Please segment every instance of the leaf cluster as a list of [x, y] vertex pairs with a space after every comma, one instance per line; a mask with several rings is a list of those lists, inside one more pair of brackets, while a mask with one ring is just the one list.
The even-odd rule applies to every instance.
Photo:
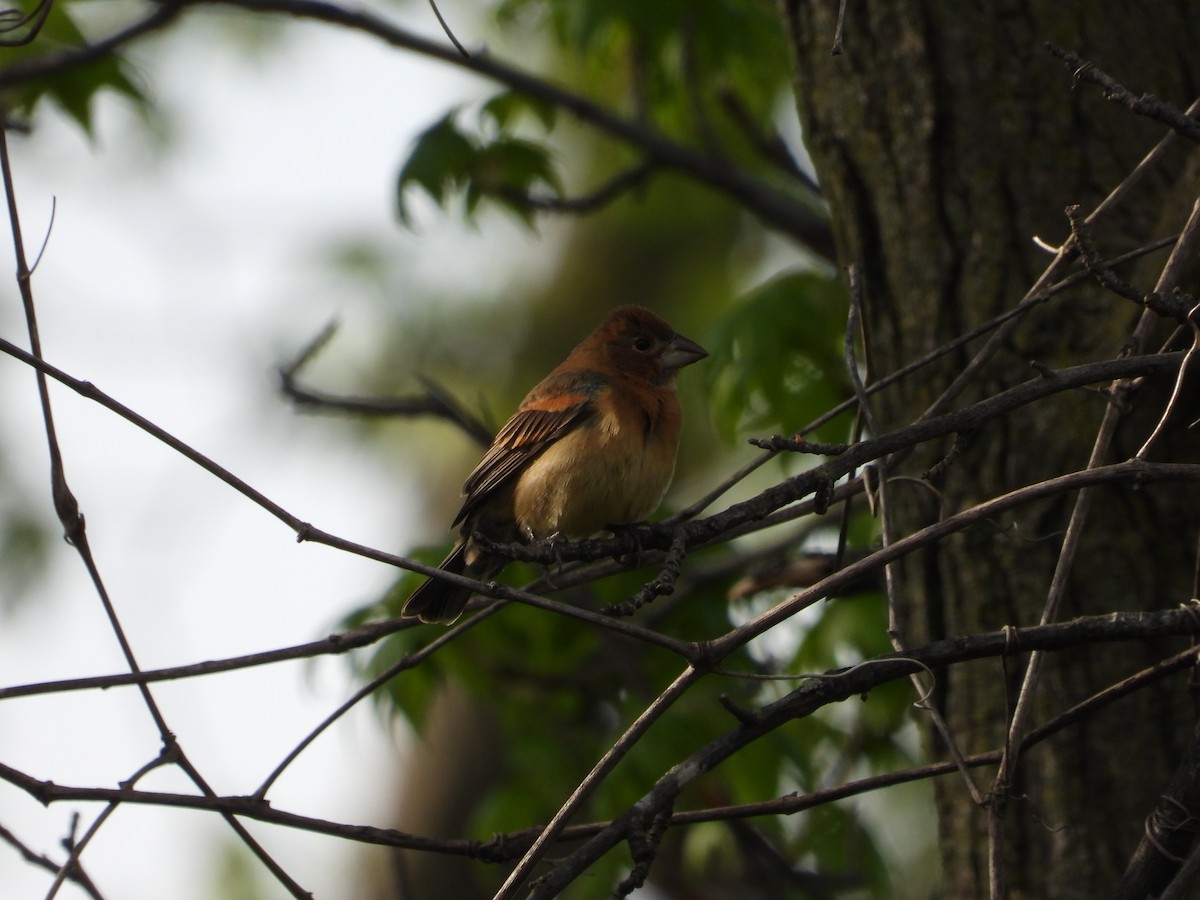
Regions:
[[[96, 98], [104, 91], [112, 91], [128, 99], [145, 112], [148, 107], [148, 97], [136, 79], [132, 65], [121, 56], [108, 53], [81, 65], [64, 67], [0, 90], [0, 107], [19, 117], [31, 118], [40, 103], [49, 102], [57, 106], [89, 135], [93, 134], [93, 111]], [[4, 48], [3, 55], [6, 66], [18, 67], [26, 61], [53, 56], [85, 47], [88, 42], [72, 13], [81, 3], [52, 3], [40, 26], [32, 31], [27, 42]], [[18, 2], [14, 8], [32, 14], [33, 4]]]
[[547, 130], [554, 125], [554, 109], [512, 92], [502, 92], [483, 104], [478, 114], [479, 131], [468, 131], [461, 125], [462, 109], [452, 110], [417, 136], [397, 179], [397, 200], [399, 215], [405, 224], [412, 224], [407, 194], [412, 189], [419, 189], [444, 208], [456, 197], [461, 197], [463, 213], [470, 219], [475, 216], [484, 202], [489, 202], [515, 215], [527, 224], [532, 224], [533, 211], [528, 199], [535, 190], [542, 189], [554, 196], [561, 196], [561, 184], [549, 149], [542, 144], [516, 135], [512, 131], [524, 114], [532, 114]]

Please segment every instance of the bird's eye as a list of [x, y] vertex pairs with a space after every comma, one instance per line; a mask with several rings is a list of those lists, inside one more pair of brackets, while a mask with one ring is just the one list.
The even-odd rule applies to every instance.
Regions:
[[633, 343], [634, 349], [641, 353], [647, 353], [653, 346], [653, 341], [648, 337], [643, 336], [637, 338]]

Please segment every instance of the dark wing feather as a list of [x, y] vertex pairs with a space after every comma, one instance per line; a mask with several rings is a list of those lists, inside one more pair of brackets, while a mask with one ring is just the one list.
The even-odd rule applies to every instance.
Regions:
[[604, 383], [603, 379], [591, 372], [576, 372], [549, 376], [527, 396], [521, 407], [501, 429], [484, 457], [468, 477], [464, 485], [465, 500], [453, 524], [457, 526], [466, 519], [499, 488], [520, 472], [548, 446], [572, 430], [594, 413], [594, 394]]

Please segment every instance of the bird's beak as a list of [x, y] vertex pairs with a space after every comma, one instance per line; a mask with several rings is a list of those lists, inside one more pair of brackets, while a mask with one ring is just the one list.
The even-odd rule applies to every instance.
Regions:
[[696, 362], [708, 356], [708, 352], [695, 342], [677, 333], [666, 346], [661, 357], [662, 366], [667, 370], [676, 370]]

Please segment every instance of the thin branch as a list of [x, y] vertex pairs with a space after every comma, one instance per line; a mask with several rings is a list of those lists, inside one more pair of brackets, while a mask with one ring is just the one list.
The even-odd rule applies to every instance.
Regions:
[[[878, 433], [878, 425], [872, 410], [855, 351], [857, 340], [861, 337], [864, 349], [869, 348], [862, 311], [864, 300], [860, 264], [854, 263], [847, 268], [850, 298], [848, 317], [843, 349], [844, 360], [858, 404], [860, 419], [872, 434]], [[922, 682], [922, 677], [932, 674], [927, 671], [910, 673], [909, 679], [917, 693], [916, 708], [925, 712], [956, 764], [973, 802], [979, 805], [982, 801], [982, 796], [969, 772], [957, 743], [939, 709], [929, 701], [929, 691]], [[883, 456], [872, 465], [876, 468], [864, 471], [864, 476], [874, 472], [878, 478], [878, 492], [877, 511], [884, 550], [894, 543], [890, 514], [888, 456]], [[905, 651], [898, 619], [898, 590], [894, 564], [888, 563], [883, 566], [883, 577], [887, 608], [887, 634], [895, 652], [901, 653]], [[839, 557], [844, 551], [844, 544], [839, 542]], [[842, 534], [844, 539], [846, 523], [843, 519]]]
[[516, 190], [502, 189], [501, 194], [506, 198], [537, 211], [579, 215], [591, 214], [607, 206], [626, 193], [643, 185], [656, 168], [655, 163], [646, 161], [615, 175], [589, 194], [573, 197], [544, 196], [539, 194], [529, 194]]
[[457, 623], [445, 630], [436, 638], [416, 651], [408, 653], [361, 687], [316, 726], [285, 756], [254, 793], [254, 798], [263, 799], [275, 782], [312, 742], [356, 705], [402, 672], [413, 668], [424, 661], [439, 649], [455, 640], [463, 633], [475, 627], [503, 607], [499, 604], [495, 604], [480, 613]]
[[1150, 449], [1164, 431], [1184, 393], [1184, 385], [1188, 378], [1196, 369], [1195, 362], [1200, 356], [1200, 302], [1188, 313], [1188, 322], [1193, 334], [1193, 344], [1186, 353], [1175, 382], [1174, 388], [1162, 415], [1151, 434], [1136, 453], [1137, 458], [1146, 459]]
[[834, 38], [831, 50], [831, 55], [836, 56], [841, 55], [844, 51], [844, 28], [846, 8], [848, 4], [848, 0], [840, 0], [837, 19], [836, 22]]
[[628, 600], [602, 608], [601, 612], [606, 615], [615, 616], [629, 616], [658, 597], [672, 594], [682, 572], [682, 564], [686, 554], [686, 541], [682, 532], [677, 532], [662, 563], [660, 573]]
[[[0, 824], [0, 840], [10, 845], [22, 858], [25, 862], [53, 873], [58, 871], [63, 867], [43, 854], [36, 853], [8, 829]], [[66, 874], [66, 878], [81, 888], [87, 895], [95, 900], [104, 900], [99, 890], [77, 863]]]
[[336, 655], [372, 644], [395, 632], [420, 626], [414, 620], [397, 618], [367, 624], [308, 643], [229, 658], [142, 671], [139, 678], [129, 672], [34, 683], [0, 688], [0, 701], [21, 697], [89, 690], [101, 690], [144, 683], [179, 680], [263, 666], [284, 661]]
[[[1094, 498], [1094, 491], [1086, 486], [1077, 495], [1049, 588], [1041, 619], [1042, 625], [1056, 620], [1078, 552]], [[1137, 379], [1115, 379], [1110, 388], [1111, 402], [1107, 405], [1086, 468], [1091, 471], [1098, 471], [1108, 455], [1120, 421], [1140, 383]], [[994, 860], [1002, 851], [1001, 814], [1015, 780], [1020, 757], [1006, 752], [993, 782], [988, 822], [994, 836], [990, 846]], [[1154, 291], [1166, 293], [1176, 285], [1183, 261], [1192, 258], [1200, 241], [1200, 201], [1193, 205], [1191, 215], [1158, 280]], [[1035, 691], [1040, 675], [1042, 656], [1036, 653], [1029, 658], [1009, 725], [1006, 748], [1019, 748], [1022, 734], [1032, 713]], [[1156, 321], [1150, 309], [1144, 308], [1132, 335], [1134, 348], [1143, 347]]]
[[1165, 291], [1142, 292], [1118, 276], [1101, 258], [1092, 239], [1090, 226], [1084, 221], [1078, 203], [1066, 208], [1065, 213], [1071, 225], [1071, 233], [1086, 267], [1103, 287], [1115, 294], [1130, 300], [1164, 317], [1172, 318], [1181, 323], [1187, 320], [1188, 309], [1195, 304], [1195, 300], [1186, 295]]
[[1149, 93], [1136, 95], [1094, 65], [1073, 52], [1048, 42], [1044, 45], [1051, 54], [1063, 61], [1067, 66], [1073, 69], [1073, 77], [1076, 82], [1087, 82], [1101, 87], [1105, 98], [1125, 107], [1138, 115], [1152, 119], [1167, 126], [1177, 133], [1200, 144], [1200, 124], [1187, 113]]
[[1001, 513], [1028, 503], [1066, 492], [1101, 484], [1125, 481], [1140, 485], [1153, 481], [1200, 481], [1200, 465], [1169, 463], [1153, 464], [1134, 459], [1125, 462], [1071, 473], [1031, 485], [985, 501], [906, 536], [856, 563], [851, 564], [711, 642], [707, 646], [712, 658], [719, 661], [738, 648], [826, 596], [838, 594], [844, 584], [853, 583], [869, 571], [901, 558], [921, 547], [935, 543], [948, 535], [992, 518]]
[[425, 396], [404, 398], [372, 398], [329, 394], [303, 385], [299, 381], [300, 371], [326, 347], [336, 332], [337, 325], [332, 321], [296, 354], [295, 358], [278, 369], [281, 393], [302, 408], [349, 413], [359, 417], [376, 416], [430, 416], [443, 419], [456, 425], [474, 441], [484, 447], [489, 446], [494, 435], [489, 428], [432, 379], [421, 378], [426, 390]]
[[[89, 827], [81, 839], [77, 840], [72, 839], [69, 843], [69, 855], [59, 868], [46, 896], [46, 900], [53, 900], [64, 882], [69, 879], [72, 871], [80, 871], [80, 855], [105, 822], [119, 806], [118, 801], [110, 801]], [[157, 768], [176, 762], [177, 751], [175, 747], [164, 746], [158, 757], [143, 766], [128, 779], [122, 782], [123, 786], [133, 787], [142, 777]]]
[[53, 6], [53, 0], [39, 0], [38, 4], [27, 15], [14, 7], [0, 10], [0, 47], [18, 47], [31, 44], [40, 32]]
[[[0, 87], [12, 87], [25, 82], [58, 74], [65, 71], [90, 64], [102, 59], [125, 44], [163, 28], [178, 16], [184, 5], [173, 0], [160, 0], [146, 17], [102, 40], [77, 48], [32, 56], [0, 69]], [[43, 3], [47, 10], [52, 5], [50, 0]]]
[[428, 0], [430, 6], [439, 24], [450, 41], [463, 57], [469, 57], [470, 55], [454, 34], [442, 14], [437, 4], [436, 0]]

